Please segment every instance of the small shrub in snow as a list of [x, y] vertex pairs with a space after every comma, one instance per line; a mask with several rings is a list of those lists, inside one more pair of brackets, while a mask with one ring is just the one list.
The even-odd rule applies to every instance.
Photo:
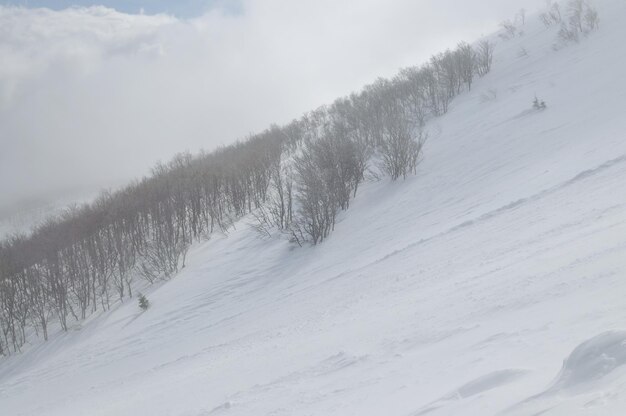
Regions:
[[536, 110], [542, 110], [547, 108], [545, 101], [541, 100], [535, 96], [533, 103], [533, 108]]
[[529, 56], [529, 52], [528, 51], [525, 47], [521, 47], [518, 51], [517, 56], [520, 58], [524, 58]]
[[146, 311], [150, 306], [150, 303], [146, 296], [142, 294], [139, 294], [138, 300], [138, 304], [140, 308], [142, 311]]

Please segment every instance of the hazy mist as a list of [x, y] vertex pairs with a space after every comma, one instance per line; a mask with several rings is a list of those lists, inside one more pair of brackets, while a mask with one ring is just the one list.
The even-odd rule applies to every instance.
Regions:
[[380, 76], [390, 76], [402, 66], [419, 64], [431, 54], [464, 40], [470, 41], [493, 31], [501, 20], [512, 17], [522, 7], [536, 9], [544, 0], [480, 0], [474, 1], [442, 0], [366, 0], [357, 2], [344, 0], [243, 0], [237, 13], [228, 7], [215, 7], [198, 18], [182, 19], [164, 14], [156, 15], [125, 14], [106, 7], [76, 8], [58, 11], [0, 6], [0, 188], [0, 208], [10, 206], [19, 200], [79, 189], [89, 191], [116, 185], [147, 173], [157, 160], [169, 160], [177, 151], [211, 149], [267, 127], [271, 122], [284, 123], [307, 111], [358, 88]]

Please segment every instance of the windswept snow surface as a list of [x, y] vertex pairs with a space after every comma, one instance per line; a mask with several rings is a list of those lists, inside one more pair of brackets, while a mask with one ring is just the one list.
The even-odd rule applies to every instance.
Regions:
[[[386, 180], [365, 185], [326, 243], [316, 247], [294, 248], [281, 239], [263, 240], [242, 221], [232, 233], [192, 247], [187, 267], [173, 280], [147, 292], [153, 307], [142, 314], [134, 300], [93, 318], [67, 333], [56, 333], [48, 343], [34, 343], [25, 353], [0, 361], [0, 415], [74, 416], [123, 415], [179, 416], [320, 415], [626, 415], [626, 77], [626, 1], [608, 0], [599, 3], [601, 30], [578, 43], [555, 51], [556, 29], [547, 30], [530, 17], [523, 37], [499, 43], [493, 72], [477, 82], [472, 91], [457, 98], [449, 114], [428, 124], [431, 135], [417, 176], [393, 184]], [[530, 111], [535, 93], [549, 105], [545, 111]]]

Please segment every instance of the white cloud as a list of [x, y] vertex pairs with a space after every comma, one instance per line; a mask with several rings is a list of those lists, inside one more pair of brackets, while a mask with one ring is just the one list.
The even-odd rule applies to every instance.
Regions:
[[0, 8], [0, 190], [0, 207], [19, 198], [64, 188], [105, 186], [145, 174], [158, 159], [169, 159], [176, 151], [210, 149], [264, 128], [272, 122], [285, 122], [312, 108], [354, 90], [378, 76], [390, 76], [401, 66], [420, 63], [431, 54], [464, 39], [470, 40], [496, 29], [498, 21], [511, 16], [522, 6], [533, 7], [543, 0], [359, 0], [248, 0], [241, 3], [241, 14], [223, 13], [218, 8], [196, 19], [182, 20], [164, 15], [127, 15], [103, 7], [77, 8], [56, 12], [44, 9]]

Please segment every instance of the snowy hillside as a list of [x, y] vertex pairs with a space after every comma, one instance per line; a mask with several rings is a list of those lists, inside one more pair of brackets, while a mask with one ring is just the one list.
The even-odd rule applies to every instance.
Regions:
[[[626, 70], [626, 3], [622, 0], [598, 1], [602, 28], [579, 43], [554, 50], [557, 28], [545, 29], [536, 16], [528, 16], [524, 36], [498, 43], [492, 72], [455, 100], [448, 114], [427, 124], [430, 135], [417, 176], [389, 184], [388, 179], [365, 184], [328, 239], [318, 246], [298, 248], [281, 239], [263, 239], [242, 220], [232, 233], [192, 247], [185, 269], [169, 282], [145, 290], [152, 306], [143, 314], [133, 300], [92, 318], [67, 333], [56, 332], [46, 344], [39, 341], [22, 354], [0, 359], [0, 415], [90, 416], [399, 415], [626, 415], [626, 80], [623, 75]], [[541, 111], [531, 109], [535, 94], [548, 105]]]

